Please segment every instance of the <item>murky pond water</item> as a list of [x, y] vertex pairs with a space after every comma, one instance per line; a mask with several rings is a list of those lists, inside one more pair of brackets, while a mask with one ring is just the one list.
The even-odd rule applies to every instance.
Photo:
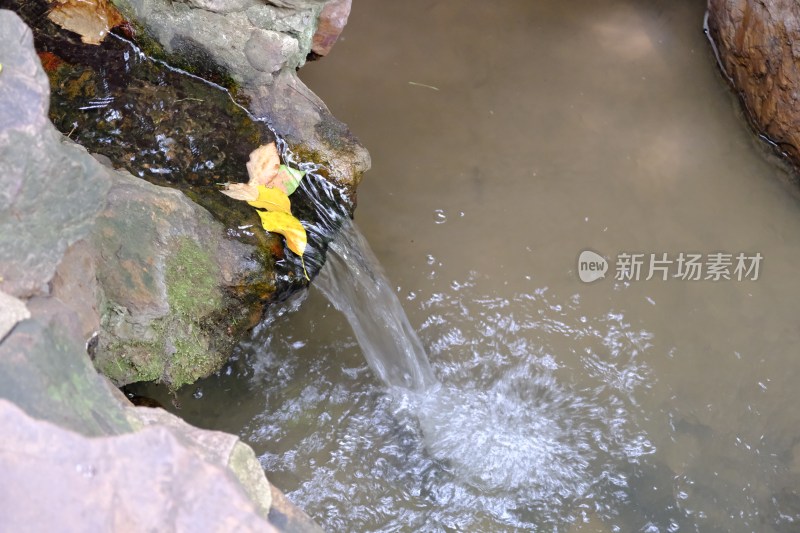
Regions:
[[[347, 323], [315, 289], [241, 347], [236, 358], [221, 374], [179, 394], [180, 414], [194, 424], [235, 432], [255, 448], [271, 480], [330, 531], [490, 531], [524, 529], [571, 531], [796, 531], [800, 524], [800, 336], [797, 322], [800, 205], [795, 187], [754, 139], [716, 68], [702, 30], [704, 1], [512, 1], [502, 2], [409, 0], [404, 2], [357, 2], [344, 36], [329, 58], [302, 71], [305, 79], [371, 150], [374, 167], [360, 189], [356, 219], [383, 264], [447, 392], [432, 408], [422, 400], [389, 393], [370, 372]], [[702, 253], [705, 278], [711, 253], [731, 253], [730, 280], [694, 281], [675, 278], [680, 253]], [[590, 248], [612, 261], [605, 279], [587, 285], [578, 279], [578, 254]], [[619, 253], [646, 253], [640, 280], [614, 280]], [[737, 254], [762, 255], [757, 279], [736, 280]], [[673, 260], [666, 281], [659, 270], [648, 280], [651, 253]]]

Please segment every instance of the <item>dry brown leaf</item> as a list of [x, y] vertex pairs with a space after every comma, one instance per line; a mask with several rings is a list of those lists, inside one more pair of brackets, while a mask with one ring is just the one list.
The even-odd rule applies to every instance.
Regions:
[[83, 42], [87, 44], [99, 45], [112, 28], [122, 23], [124, 19], [116, 9], [106, 0], [57, 0], [52, 3], [53, 7], [47, 15], [50, 20], [63, 28], [76, 33], [80, 35]]
[[259, 185], [270, 186], [271, 182], [278, 172], [280, 165], [280, 159], [275, 142], [260, 146], [251, 152], [249, 160], [246, 166], [250, 179], [248, 183], [252, 185]]
[[258, 201], [259, 193], [258, 187], [249, 183], [246, 184], [242, 183], [226, 183], [223, 190], [219, 191], [234, 199], [242, 201]]

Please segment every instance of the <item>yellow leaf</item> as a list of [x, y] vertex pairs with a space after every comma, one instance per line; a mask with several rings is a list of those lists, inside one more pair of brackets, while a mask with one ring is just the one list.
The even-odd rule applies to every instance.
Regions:
[[299, 220], [289, 213], [273, 211], [260, 211], [259, 209], [258, 213], [261, 219], [262, 225], [266, 231], [278, 233], [285, 237], [287, 245], [293, 252], [302, 257], [307, 244], [307, 236], [306, 231]]
[[260, 146], [251, 152], [249, 160], [246, 165], [249, 177], [249, 185], [262, 185], [269, 186], [274, 177], [277, 175], [280, 165], [280, 159], [275, 142]]
[[291, 214], [291, 205], [290, 200], [283, 190], [276, 188], [270, 188], [260, 185], [257, 188], [257, 199], [252, 201], [247, 201], [250, 205], [257, 208], [266, 210]]
[[256, 201], [259, 196], [259, 191], [257, 187], [248, 183], [249, 184], [237, 183], [228, 183], [224, 184], [225, 188], [220, 192], [234, 199], [244, 201]]
[[47, 16], [53, 22], [65, 29], [80, 34], [83, 43], [97, 45], [105, 38], [110, 29], [122, 23], [124, 19], [116, 9], [106, 0], [56, 0], [50, 4], [54, 5]]

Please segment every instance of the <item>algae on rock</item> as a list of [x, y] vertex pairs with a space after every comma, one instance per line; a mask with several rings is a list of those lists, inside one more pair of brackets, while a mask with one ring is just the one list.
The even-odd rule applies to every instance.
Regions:
[[248, 319], [251, 309], [234, 296], [232, 289], [241, 283], [244, 276], [268, 276], [257, 261], [248, 258], [253, 251], [248, 246], [226, 238], [222, 229], [209, 213], [190, 201], [178, 191], [155, 186], [131, 176], [118, 175], [115, 179], [104, 210], [97, 219], [93, 240], [97, 255], [97, 275], [102, 287], [101, 321], [102, 325], [95, 361], [98, 367], [119, 385], [146, 380], [161, 380], [176, 388], [212, 373], [222, 366], [237, 337], [249, 323]]

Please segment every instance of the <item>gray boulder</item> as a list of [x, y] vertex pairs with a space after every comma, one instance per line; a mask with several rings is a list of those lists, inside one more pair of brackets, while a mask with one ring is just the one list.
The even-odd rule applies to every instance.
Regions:
[[252, 251], [251, 246], [226, 238], [223, 228], [207, 211], [190, 201], [180, 191], [156, 186], [122, 172], [115, 172], [105, 208], [98, 216], [90, 240], [99, 288], [96, 292], [101, 323], [95, 361], [98, 368], [118, 385], [147, 380], [163, 381], [176, 388], [211, 374], [223, 365], [237, 337], [246, 324], [249, 310], [227, 295], [227, 290], [243, 283], [243, 278], [260, 270], [262, 265], [248, 259]]
[[0, 400], [0, 425], [3, 429], [4, 441], [0, 464], [4, 474], [0, 489], [0, 513], [3, 517], [3, 527], [10, 531], [43, 530], [66, 531], [275, 531], [248, 496], [231, 471], [206, 459], [164, 425], [149, 427], [133, 434], [89, 438], [48, 422], [36, 421], [7, 400]]
[[0, 95], [15, 106], [0, 106], [0, 161], [0, 292], [21, 299], [50, 296], [76, 313], [82, 346], [91, 340], [96, 365], [118, 385], [144, 380], [161, 380], [176, 388], [212, 373], [224, 364], [236, 339], [259, 315], [262, 306], [256, 299], [246, 304], [232, 294], [249, 283], [269, 284], [274, 274], [252, 259], [255, 248], [227, 238], [226, 229], [201, 207], [187, 199], [182, 192], [157, 186], [107, 167], [57, 132], [47, 119], [48, 83], [31, 44], [31, 33], [12, 13], [3, 11], [0, 30], [10, 38], [0, 41], [0, 57], [4, 57]]
[[[12, 12], [4, 12], [0, 22], [0, 57], [4, 61], [0, 75], [0, 114], [0, 290], [13, 296], [25, 298], [48, 293], [47, 283], [52, 279], [57, 264], [68, 246], [87, 235], [95, 217], [102, 208], [111, 182], [107, 172], [81, 148], [62, 141], [62, 135], [56, 131], [47, 118], [49, 103], [49, 85], [32, 45], [31, 31]], [[48, 155], [34, 157], [33, 153]]]

